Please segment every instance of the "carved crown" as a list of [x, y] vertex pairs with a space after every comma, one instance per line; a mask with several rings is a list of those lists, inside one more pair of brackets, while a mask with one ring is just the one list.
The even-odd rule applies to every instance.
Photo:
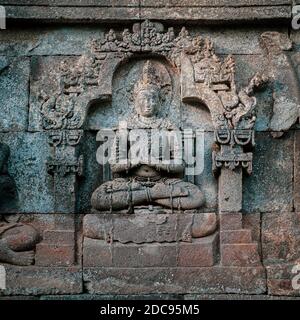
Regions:
[[147, 60], [144, 64], [141, 76], [134, 88], [134, 92], [137, 93], [142, 90], [150, 90], [148, 89], [160, 90], [161, 88], [161, 82], [154, 66], [150, 60]]

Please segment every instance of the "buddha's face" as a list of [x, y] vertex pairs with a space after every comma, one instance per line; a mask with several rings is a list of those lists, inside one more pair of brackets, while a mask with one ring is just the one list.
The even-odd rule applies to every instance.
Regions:
[[155, 90], [154, 88], [150, 88], [152, 89], [142, 90], [138, 91], [136, 96], [135, 99], [135, 107], [138, 114], [144, 117], [151, 117], [155, 115], [156, 113], [159, 102], [159, 89]]

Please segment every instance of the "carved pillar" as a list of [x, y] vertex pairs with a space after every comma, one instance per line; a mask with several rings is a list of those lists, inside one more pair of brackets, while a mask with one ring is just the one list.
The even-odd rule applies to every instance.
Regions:
[[260, 258], [258, 252], [258, 244], [252, 240], [251, 230], [243, 228], [242, 205], [242, 193], [243, 171], [249, 174], [252, 172], [252, 152], [244, 152], [243, 148], [246, 146], [250, 149], [254, 146], [254, 130], [234, 130], [230, 131], [218, 130], [215, 133], [216, 142], [220, 147], [220, 152], [213, 151], [213, 172], [218, 176], [219, 196], [220, 232], [220, 242], [221, 264], [225, 266], [256, 266], [260, 265]]
[[46, 165], [48, 173], [54, 175], [55, 205], [55, 213], [62, 213], [55, 216], [55, 230], [45, 230], [43, 236], [43, 241], [37, 247], [36, 261], [37, 265], [50, 266], [64, 266], [73, 265], [75, 261], [75, 226], [74, 215], [69, 215], [76, 212], [76, 195], [77, 181], [78, 177], [82, 175], [83, 171], [83, 158], [79, 152], [79, 144], [83, 134], [83, 130], [64, 130], [60, 131], [53, 131], [49, 132], [49, 143], [52, 149], [54, 155], [52, 159], [49, 159]]
[[54, 131], [49, 133], [49, 143], [53, 150], [54, 157], [47, 162], [47, 169], [48, 173], [54, 175], [55, 191], [55, 213], [74, 213], [76, 209], [76, 196], [77, 178], [83, 175], [83, 156], [79, 154], [79, 144], [84, 131], [80, 130], [65, 130], [63, 131]]

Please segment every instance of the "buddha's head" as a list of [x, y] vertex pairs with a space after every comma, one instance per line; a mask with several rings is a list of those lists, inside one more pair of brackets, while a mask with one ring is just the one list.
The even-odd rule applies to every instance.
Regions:
[[134, 105], [137, 113], [142, 116], [148, 118], [153, 117], [157, 114], [158, 108], [160, 104], [160, 88], [161, 90], [160, 82], [155, 69], [149, 60], [144, 64], [142, 75], [140, 80], [136, 84], [134, 88]]

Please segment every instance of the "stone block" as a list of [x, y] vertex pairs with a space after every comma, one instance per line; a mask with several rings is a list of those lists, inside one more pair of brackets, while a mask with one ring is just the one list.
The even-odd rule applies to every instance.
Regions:
[[109, 267], [113, 266], [113, 251], [112, 244], [108, 244], [108, 243], [102, 240], [100, 240], [90, 239], [85, 237], [84, 239], [83, 246], [83, 265], [87, 267]]
[[223, 244], [235, 244], [248, 243], [252, 242], [251, 230], [247, 229], [242, 229], [240, 230], [235, 230], [221, 231], [220, 234], [220, 242]]
[[270, 133], [257, 132], [256, 137], [256, 146], [253, 155], [253, 171], [251, 176], [244, 178], [243, 189], [243, 211], [255, 213], [256, 212], [283, 211], [291, 211], [293, 207], [293, 170], [294, 148], [293, 132], [289, 132], [279, 139], [273, 139]]
[[295, 261], [300, 258], [300, 226], [299, 213], [291, 212], [277, 212], [271, 213], [264, 213], [262, 216], [262, 249], [264, 261], [265, 264], [284, 263]]
[[106, 267], [110, 266], [123, 268], [121, 267], [140, 267], [176, 266], [178, 250], [177, 243], [163, 243], [137, 244], [131, 243], [127, 244], [115, 243], [108, 243], [102, 240], [97, 240], [85, 238], [84, 240], [83, 255], [83, 265], [89, 267]]
[[220, 213], [219, 217], [220, 221], [220, 229], [221, 231], [228, 230], [237, 230], [242, 229], [242, 213], [238, 212], [222, 212], [224, 213]]
[[219, 212], [239, 212], [242, 208], [242, 170], [239, 168], [233, 170], [226, 168], [222, 168], [219, 178]]
[[120, 23], [134, 20], [147, 19], [160, 20], [163, 16], [165, 20], [176, 22], [187, 20], [202, 23], [226, 23], [234, 21], [243, 22], [253, 22], [258, 20], [265, 21], [289, 21], [291, 14], [290, 4], [277, 5], [269, 4], [263, 7], [260, 3], [250, 6], [248, 4], [245, 6], [230, 6], [226, 5], [222, 2], [213, 7], [208, 5], [208, 1], [199, 11], [199, 4], [196, 6], [190, 6], [186, 1], [186, 5], [174, 6], [164, 6], [157, 10], [153, 10], [153, 7], [143, 6], [110, 6], [104, 7], [98, 4], [97, 8], [91, 6], [83, 5], [75, 7], [70, 7], [66, 5], [60, 6], [58, 11], [56, 6], [34, 5], [28, 6], [19, 6], [7, 5], [8, 18], [13, 21], [24, 20], [47, 22], [62, 22], [66, 23], [83, 22], [116, 22]]
[[237, 266], [242, 267], [253, 266], [257, 266], [261, 265], [260, 257], [258, 253], [258, 247], [257, 243], [250, 243], [244, 244], [221, 244], [221, 265], [226, 266]]
[[260, 294], [266, 292], [266, 281], [264, 268], [260, 267], [227, 267], [216, 266], [212, 267], [180, 267], [174, 268], [170, 267], [150, 268], [83, 268], [83, 278], [87, 292], [90, 294], [139, 294], [166, 293], [170, 294], [207, 293], [219, 293]]
[[85, 6], [76, 7], [60, 6], [58, 11], [56, 6], [6, 6], [6, 10], [8, 17], [14, 21], [20, 19], [41, 21], [48, 22], [52, 22], [54, 21], [66, 23], [71, 22], [84, 22], [88, 21], [99, 22], [115, 22], [117, 21], [122, 22], [139, 20], [139, 8], [133, 7], [98, 7], [97, 10], [93, 7]]
[[113, 263], [114, 267], [140, 267], [138, 268], [147, 267], [157, 267], [164, 266], [175, 267], [177, 263], [177, 255], [178, 249], [176, 243], [158, 243], [138, 245], [136, 244], [122, 244], [116, 243], [113, 248]]
[[[55, 6], [59, 7], [63, 6], [70, 7], [75, 7], [73, 6], [82, 7], [86, 6], [95, 7], [139, 7], [139, 0], [120, 0], [113, 2], [110, 0], [54, 0], [3, 0], [3, 4], [18, 5], [22, 5], [33, 6], [37, 5], [44, 6]], [[241, 0], [244, 1], [246, 0]]]
[[1, 93], [0, 98], [0, 108], [1, 112], [0, 127], [0, 132], [23, 131], [27, 130], [28, 114], [29, 88], [30, 59], [25, 57], [15, 58], [1, 57], [0, 55], [0, 89]]
[[184, 20], [195, 21], [205, 23], [211, 23], [219, 21], [219, 23], [225, 23], [231, 21], [237, 21], [241, 22], [246, 21], [253, 21], [258, 19], [262, 21], [266, 21], [271, 19], [278, 20], [287, 20], [290, 16], [290, 6], [272, 6], [264, 7], [260, 6], [244, 7], [220, 7], [214, 8], [204, 7], [200, 10], [196, 7], [190, 7], [181, 8], [183, 7], [160, 8], [160, 10], [154, 10], [151, 8], [141, 8], [140, 16], [141, 20], [146, 18], [156, 20], [161, 19], [162, 15], [167, 20], [177, 21], [178, 20]]
[[251, 233], [253, 241], [258, 242], [262, 241], [261, 240], [261, 214], [259, 213], [255, 213], [253, 214], [243, 214], [243, 228], [251, 230]]
[[27, 295], [35, 296], [42, 295], [77, 294], [82, 293], [82, 270], [78, 267], [70, 267], [66, 268], [60, 267], [19, 267], [4, 265], [6, 269], [7, 283], [7, 289], [1, 291], [0, 295]]
[[192, 243], [179, 243], [178, 262], [178, 266], [183, 267], [203, 267], [208, 266], [206, 267], [212, 266], [216, 263], [218, 250], [218, 239], [219, 241], [218, 233], [214, 233], [216, 234], [203, 238], [197, 239], [193, 239]]
[[41, 243], [36, 245], [36, 254], [35, 261], [37, 266], [69, 266], [74, 265], [75, 259], [75, 243], [69, 245], [67, 244], [49, 244]]
[[53, 177], [47, 173], [46, 166], [47, 159], [50, 155], [50, 150], [48, 142], [48, 136], [44, 133], [13, 132], [9, 133], [0, 133], [0, 141], [7, 144], [10, 148], [10, 156], [8, 164], [8, 172], [15, 181], [17, 190], [17, 200], [14, 208], [1, 208], [2, 213], [17, 213], [51, 213], [55, 212], [54, 203], [54, 190]]
[[71, 245], [74, 244], [75, 238], [75, 236], [74, 231], [62, 230], [45, 230], [45, 232], [43, 234], [43, 243], [48, 244], [58, 245], [65, 244]]

